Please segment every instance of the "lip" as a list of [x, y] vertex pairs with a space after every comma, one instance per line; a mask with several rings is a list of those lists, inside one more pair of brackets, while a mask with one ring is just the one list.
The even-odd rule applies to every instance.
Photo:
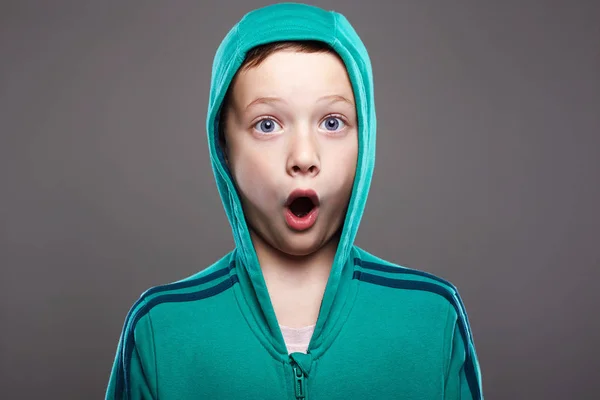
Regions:
[[314, 190], [310, 189], [295, 189], [290, 193], [284, 206], [289, 207], [294, 200], [301, 197], [306, 197], [310, 199], [315, 207], [315, 208], [320, 205], [319, 198], [317, 194]]
[[[319, 213], [319, 199], [317, 193], [311, 189], [296, 189], [289, 195], [285, 205], [285, 210], [284, 214], [287, 225], [293, 230], [300, 232], [307, 230], [315, 224]], [[293, 201], [300, 197], [308, 197], [312, 202], [314, 207], [312, 209], [307, 215], [300, 217], [295, 216], [291, 211], [289, 207]]]

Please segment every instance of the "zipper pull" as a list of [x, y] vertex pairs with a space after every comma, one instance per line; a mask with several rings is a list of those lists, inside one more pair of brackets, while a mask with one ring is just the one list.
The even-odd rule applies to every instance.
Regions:
[[295, 394], [297, 399], [305, 399], [306, 395], [305, 394], [305, 377], [303, 372], [295, 362], [293, 365], [294, 378], [295, 384]]

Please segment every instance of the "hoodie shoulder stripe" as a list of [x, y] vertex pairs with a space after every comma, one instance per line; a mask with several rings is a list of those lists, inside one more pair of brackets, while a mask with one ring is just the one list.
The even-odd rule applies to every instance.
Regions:
[[[154, 287], [150, 289], [143, 293], [141, 297], [147, 297], [160, 292], [169, 291], [188, 288], [198, 285], [206, 283], [224, 276], [228, 274], [234, 267], [236, 263], [231, 262], [228, 266], [217, 270], [209, 274], [192, 279], [177, 282], [159, 286]], [[138, 299], [138, 303], [140, 302]]]
[[455, 290], [456, 290], [455, 286], [452, 283], [433, 274], [422, 271], [412, 269], [398, 266], [381, 264], [373, 262], [364, 261], [359, 258], [355, 258], [354, 261], [355, 265], [360, 266], [361, 268], [384, 272], [406, 274], [424, 277], [434, 280], [443, 284]]
[[153, 308], [158, 305], [163, 303], [178, 302], [188, 302], [208, 298], [219, 294], [232, 287], [235, 283], [239, 282], [239, 278], [234, 274], [228, 279], [210, 288], [191, 293], [171, 294], [166, 294], [155, 297], [150, 300], [146, 300], [146, 304], [141, 307], [136, 313], [131, 323], [131, 327], [125, 341], [123, 352], [123, 374], [127, 398], [130, 398], [129, 368], [134, 348], [134, 333], [137, 322]]
[[[436, 283], [417, 280], [405, 279], [395, 279], [359, 271], [355, 271], [353, 275], [353, 279], [377, 285], [400, 289], [426, 291], [437, 294], [445, 298], [454, 308], [458, 317], [458, 328], [465, 344], [466, 351], [465, 360], [465, 371], [470, 391], [475, 399], [480, 400], [482, 397], [479, 385], [478, 370], [475, 364], [471, 347], [473, 342], [468, 321], [458, 294], [453, 292], [448, 288]], [[365, 267], [363, 262], [362, 268], [390, 272], [411, 273], [416, 271], [419, 276], [421, 271], [406, 270], [396, 267], [371, 263]], [[444, 283], [445, 281], [432, 275], [435, 280]], [[423, 276], [430, 277], [426, 272]]]
[[456, 287], [450, 282], [433, 274], [413, 269], [398, 266], [381, 264], [373, 262], [365, 261], [357, 257], [354, 260], [355, 265], [365, 269], [384, 272], [418, 276], [427, 278], [440, 283], [446, 286], [450, 289], [455, 301], [459, 307], [459, 314], [465, 319], [468, 337], [472, 342], [472, 334], [465, 307]]
[[[182, 289], [190, 288], [194, 286], [208, 283], [227, 275], [235, 266], [235, 262], [231, 262], [228, 266], [197, 278], [177, 282], [158, 286], [149, 289], [142, 294], [138, 300], [134, 303], [126, 317], [124, 326], [121, 333], [120, 342], [122, 346], [120, 350], [121, 361], [118, 365], [117, 376], [115, 387], [115, 399], [122, 398], [123, 389], [125, 378], [125, 373], [124, 368], [130, 361], [133, 348], [128, 349], [128, 344], [133, 338], [133, 333], [136, 325], [140, 318], [144, 315], [154, 306], [161, 303], [157, 300], [167, 295], [166, 302], [177, 301], [182, 295], [181, 299], [192, 298], [189, 301], [206, 297], [210, 297], [232, 286], [238, 279], [236, 275], [233, 275], [230, 280], [225, 281], [211, 288], [192, 293], [182, 294], [164, 294], [148, 300], [149, 297], [155, 294]], [[139, 307], [143, 302], [147, 302], [145, 306]], [[149, 309], [148, 304], [153, 304]], [[210, 295], [214, 290], [216, 293]], [[224, 287], [229, 283], [229, 287]]]

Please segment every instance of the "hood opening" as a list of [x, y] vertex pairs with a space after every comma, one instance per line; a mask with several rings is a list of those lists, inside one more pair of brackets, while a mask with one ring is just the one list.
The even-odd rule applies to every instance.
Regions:
[[[236, 185], [227, 162], [227, 144], [223, 133], [226, 120], [223, 116], [224, 101], [237, 72], [252, 49], [270, 43], [280, 42], [315, 41], [325, 44], [341, 58], [348, 72], [356, 102], [359, 148], [355, 179], [350, 200], [345, 212], [345, 217], [336, 236], [339, 241], [311, 343], [314, 351], [328, 338], [320, 335], [325, 325], [335, 325], [339, 309], [344, 306], [343, 295], [349, 286], [341, 285], [343, 273], [349, 276], [351, 268], [344, 268], [352, 263], [352, 248], [368, 195], [375, 160], [376, 130], [376, 118], [373, 91], [372, 69], [368, 53], [356, 31], [345, 17], [339, 13], [300, 3], [278, 3], [249, 12], [229, 31], [217, 49], [213, 63], [206, 127], [212, 167], [219, 193], [232, 230], [241, 291], [248, 300], [256, 303], [258, 311], [252, 313], [258, 330], [262, 332], [262, 337], [281, 353], [286, 353], [285, 347], [251, 238]], [[294, 204], [285, 204], [290, 212], [309, 213], [316, 211], [319, 203], [313, 199], [312, 210], [310, 202], [299, 197]]]

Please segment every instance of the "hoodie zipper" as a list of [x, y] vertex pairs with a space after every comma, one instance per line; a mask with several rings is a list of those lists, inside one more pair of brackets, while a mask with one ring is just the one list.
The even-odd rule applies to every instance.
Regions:
[[296, 399], [300, 399], [307, 400], [306, 393], [306, 382], [304, 373], [295, 361], [291, 362], [293, 370], [294, 380], [295, 395]]

